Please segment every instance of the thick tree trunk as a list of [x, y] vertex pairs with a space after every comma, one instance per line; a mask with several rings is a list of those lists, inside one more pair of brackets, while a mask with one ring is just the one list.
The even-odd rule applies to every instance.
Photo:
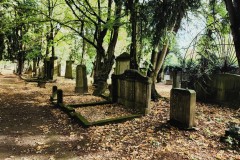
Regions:
[[234, 43], [235, 47], [236, 55], [238, 62], [239, 68], [240, 66], [240, 1], [238, 0], [224, 0], [227, 8], [230, 19], [231, 27], [233, 38]]
[[18, 53], [17, 66], [17, 72], [15, 72], [19, 75], [22, 75], [23, 70], [24, 66], [24, 52], [23, 51], [19, 51]]
[[131, 13], [130, 14], [131, 29], [132, 29], [131, 37], [132, 37], [130, 49], [130, 68], [133, 69], [138, 69], [137, 56], [137, 3], [139, 3], [135, 0], [130, 0], [130, 2], [129, 2], [131, 7], [130, 10]]
[[167, 51], [169, 46], [169, 42], [167, 42], [163, 47], [162, 51], [159, 52], [157, 56], [157, 62], [153, 71], [152, 72], [151, 76], [152, 80], [152, 87], [151, 91], [152, 89], [151, 97], [154, 101], [158, 100], [160, 97], [160, 96], [157, 92], [155, 86], [156, 86], [156, 82], [159, 71], [161, 68], [163, 64], [164, 60], [166, 56]]
[[[112, 35], [110, 42], [108, 46], [107, 54], [105, 55], [105, 50], [104, 50], [102, 46], [99, 46], [100, 48], [99, 52], [97, 56], [96, 66], [98, 70], [95, 71], [94, 78], [94, 82], [98, 85], [96, 90], [95, 90], [93, 94], [96, 95], [100, 95], [105, 92], [107, 84], [107, 80], [109, 77], [109, 73], [111, 72], [114, 61], [115, 55], [114, 57], [115, 47], [117, 42], [120, 24], [121, 13], [122, 7], [122, 1], [120, 0], [115, 0], [116, 5], [115, 14], [115, 24], [113, 28]], [[103, 41], [99, 41], [102, 42], [99, 44], [102, 44]], [[105, 56], [104, 55], [104, 59], [103, 56], [104, 54]]]

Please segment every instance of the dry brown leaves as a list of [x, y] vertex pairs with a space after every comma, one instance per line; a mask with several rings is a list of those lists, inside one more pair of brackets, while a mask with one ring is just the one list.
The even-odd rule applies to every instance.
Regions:
[[[46, 142], [40, 139], [36, 139], [37, 142], [32, 150], [38, 154], [38, 157], [30, 157], [37, 159], [53, 159], [58, 155], [68, 155], [67, 159], [143, 159], [197, 159], [201, 160], [222, 159], [240, 160], [240, 154], [234, 150], [227, 148], [224, 144], [219, 141], [220, 137], [224, 135], [229, 121], [239, 123], [239, 110], [230, 109], [222, 106], [202, 103], [197, 103], [196, 124], [196, 131], [188, 131], [180, 130], [168, 124], [170, 104], [168, 100], [161, 100], [158, 102], [151, 102], [151, 112], [146, 116], [121, 123], [102, 126], [94, 126], [87, 129], [84, 129], [79, 125], [71, 121], [65, 113], [56, 108], [51, 109], [51, 114], [56, 121], [45, 121], [47, 114], [39, 113], [41, 118], [40, 123], [37, 128], [42, 134], [49, 135], [54, 138], [54, 144], [50, 143], [52, 139]], [[48, 83], [45, 88], [38, 88], [35, 83], [26, 83], [18, 79], [9, 79], [1, 77], [0, 90], [1, 95], [0, 99], [3, 109], [7, 108], [16, 103], [20, 106], [25, 105], [32, 107], [47, 106], [52, 107], [48, 101], [52, 86], [55, 85], [62, 89], [65, 95], [72, 94], [77, 97], [74, 93], [74, 81], [61, 78], [58, 79], [57, 83]], [[80, 96], [76, 99], [64, 97], [66, 102], [80, 103], [85, 102], [94, 102], [102, 100], [92, 96]], [[119, 112], [122, 113], [122, 110], [112, 108], [115, 106], [108, 106], [111, 113]], [[96, 111], [94, 114], [100, 117], [100, 115], [105, 116], [101, 111]], [[169, 91], [166, 87], [163, 95], [169, 96]], [[53, 149], [55, 152], [45, 157], [44, 153], [50, 153]], [[19, 95], [25, 95], [25, 97], [19, 99]], [[61, 133], [60, 139], [55, 133]], [[12, 100], [5, 101], [5, 97]], [[30, 152], [31, 148], [26, 148]], [[21, 125], [29, 125], [24, 123]], [[3, 138], [6, 142], [7, 138]], [[26, 139], [25, 140], [29, 139], [29, 135]], [[24, 142], [22, 137], [21, 142]], [[15, 98], [16, 94], [18, 98]]]
[[124, 106], [117, 104], [103, 104], [105, 105], [100, 105], [87, 107], [77, 108], [75, 110], [76, 112], [81, 114], [83, 116], [90, 122], [92, 122], [107, 119], [116, 118], [124, 116], [127, 116], [132, 114], [133, 113], [126, 109], [125, 110]]

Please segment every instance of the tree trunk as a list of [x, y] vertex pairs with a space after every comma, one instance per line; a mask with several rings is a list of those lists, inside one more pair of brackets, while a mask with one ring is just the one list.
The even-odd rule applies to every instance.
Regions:
[[17, 58], [18, 56], [17, 62], [17, 67], [18, 65], [17, 69], [17, 72], [15, 72], [19, 75], [22, 75], [22, 73], [24, 66], [24, 52], [23, 51], [19, 51], [18, 54]]
[[130, 8], [130, 14], [131, 30], [132, 30], [131, 35], [132, 41], [131, 39], [130, 54], [130, 68], [133, 69], [138, 69], [137, 56], [137, 3], [139, 3], [135, 0], [130, 0], [129, 2], [131, 7]]
[[[113, 63], [114, 65], [114, 61], [115, 55], [114, 57], [115, 47], [117, 42], [120, 24], [121, 13], [122, 7], [122, 1], [120, 0], [115, 0], [116, 5], [115, 14], [115, 24], [113, 28], [112, 35], [110, 42], [108, 46], [107, 54], [104, 53], [105, 51], [101, 45], [100, 49], [101, 47], [101, 53], [98, 53], [97, 58], [97, 62], [96, 67], [98, 67], [98, 71], [95, 72], [94, 81], [96, 83], [102, 85], [98, 85], [98, 87], [94, 92], [93, 94], [96, 95], [100, 95], [105, 92], [105, 91], [107, 88], [102, 86], [106, 86], [107, 84], [107, 80], [112, 69]], [[101, 56], [104, 55], [106, 56], [104, 58]], [[104, 59], [100, 59], [101, 58], [103, 58]], [[101, 61], [103, 60], [103, 62]]]
[[224, 0], [227, 8], [230, 19], [231, 27], [233, 38], [234, 43], [235, 47], [236, 55], [238, 62], [239, 68], [240, 66], [240, 1], [238, 0]]
[[4, 34], [0, 34], [0, 62], [3, 58], [3, 54], [5, 47], [4, 38]]
[[160, 97], [160, 96], [157, 92], [155, 86], [156, 86], [156, 82], [159, 71], [161, 68], [163, 64], [164, 60], [166, 56], [167, 51], [169, 46], [169, 42], [167, 42], [163, 47], [162, 51], [159, 52], [157, 56], [157, 62], [155, 67], [153, 71], [152, 72], [151, 76], [152, 80], [152, 87], [151, 98], [155, 101], [157, 101]]
[[[163, 46], [161, 51], [157, 51], [158, 45], [155, 45], [154, 49], [152, 54], [153, 54], [151, 58], [152, 66], [153, 67], [149, 74], [152, 79], [152, 83], [151, 96], [152, 100], [156, 101], [161, 97], [157, 92], [155, 86], [156, 86], [156, 82], [158, 74], [163, 65], [166, 55], [168, 51], [169, 45], [169, 40], [167, 40]], [[175, 22], [171, 27], [170, 32], [172, 32], [173, 31], [176, 24]]]

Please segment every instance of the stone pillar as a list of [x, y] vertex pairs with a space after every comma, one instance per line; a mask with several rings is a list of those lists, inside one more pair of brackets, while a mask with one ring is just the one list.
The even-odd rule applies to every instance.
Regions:
[[74, 61], [68, 60], [70, 61], [66, 61], [66, 65], [65, 78], [73, 79], [72, 70], [72, 65]]
[[173, 83], [172, 88], [180, 88], [180, 76], [179, 72], [175, 71], [173, 73]]
[[63, 102], [63, 92], [60, 88], [58, 91], [57, 89], [57, 104], [62, 104]]
[[193, 90], [184, 89], [178, 88], [174, 88], [171, 90], [170, 105], [170, 121], [173, 125], [177, 125], [181, 128], [191, 129], [190, 128], [194, 127], [195, 124], [194, 119], [195, 121], [196, 103], [196, 92]]
[[123, 74], [125, 70], [130, 69], [130, 55], [127, 53], [125, 52], [123, 53], [116, 58], [116, 65], [114, 73], [116, 75]]
[[50, 101], [53, 101], [55, 98], [57, 94], [57, 86], [53, 86], [52, 89], [52, 94], [50, 98]]
[[78, 93], [82, 94], [88, 92], [88, 86], [87, 79], [86, 66], [84, 65], [78, 65], [76, 68], [76, 83], [75, 92]]

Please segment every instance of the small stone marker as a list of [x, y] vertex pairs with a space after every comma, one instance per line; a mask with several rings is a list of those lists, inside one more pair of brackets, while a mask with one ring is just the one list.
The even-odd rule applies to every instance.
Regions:
[[86, 66], [84, 65], [78, 65], [76, 68], [76, 83], [75, 92], [78, 93], [82, 94], [88, 92], [87, 77], [86, 70]]
[[171, 90], [170, 107], [170, 122], [174, 125], [176, 125], [180, 127], [181, 128], [191, 129], [195, 124], [194, 120], [195, 122], [196, 103], [196, 92], [193, 90], [184, 89], [180, 88], [174, 88]]
[[55, 98], [57, 94], [57, 86], [53, 86], [52, 89], [52, 94], [50, 98], [50, 99], [52, 102]]
[[62, 104], [63, 102], [63, 92], [60, 88], [58, 91], [57, 89], [57, 104]]

